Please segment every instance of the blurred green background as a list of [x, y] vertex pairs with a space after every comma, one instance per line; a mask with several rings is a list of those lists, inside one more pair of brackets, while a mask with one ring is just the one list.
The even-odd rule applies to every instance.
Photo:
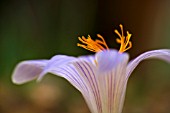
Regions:
[[[109, 46], [109, 47], [119, 49], [119, 45], [115, 41], [116, 37], [117, 37], [113, 31], [120, 23], [124, 25], [125, 29], [130, 31], [133, 35], [132, 39], [133, 43], [133, 48], [128, 51], [132, 59], [144, 52], [150, 50], [164, 48], [170, 48], [170, 0], [97, 0], [19, 0], [1, 0], [0, 3], [0, 79], [0, 113], [90, 113], [84, 100], [80, 93], [64, 79], [51, 75], [46, 76], [39, 84], [34, 81], [23, 85], [16, 85], [11, 82], [11, 75], [14, 68], [17, 63], [23, 60], [36, 59], [48, 59], [57, 54], [63, 54], [77, 56], [88, 54], [95, 54], [75, 46], [78, 41], [77, 37], [90, 34], [95, 39], [98, 32], [104, 37]], [[155, 60], [150, 60], [141, 63], [133, 73], [128, 83], [126, 98], [123, 113], [170, 113], [170, 65], [164, 62]]]

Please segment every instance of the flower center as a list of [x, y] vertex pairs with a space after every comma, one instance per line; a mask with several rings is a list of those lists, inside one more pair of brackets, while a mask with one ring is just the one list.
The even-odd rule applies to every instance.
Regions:
[[[89, 34], [87, 38], [83, 37], [85, 36], [79, 37], [78, 36], [79, 42], [80, 40], [83, 44], [78, 43], [77, 46], [78, 46], [93, 52], [97, 52], [102, 51], [106, 49], [109, 50], [109, 49], [103, 37], [99, 34], [97, 34], [97, 37], [101, 39], [100, 40], [96, 39], [96, 40], [91, 39], [90, 35]], [[121, 29], [121, 35], [118, 31], [118, 30], [113, 31], [120, 37], [116, 39], [117, 43], [120, 43], [121, 45], [119, 51], [121, 53], [125, 52], [126, 51], [132, 47], [132, 42], [130, 41], [131, 35], [127, 30], [127, 35], [125, 38], [123, 31], [123, 26], [121, 24], [119, 25]]]

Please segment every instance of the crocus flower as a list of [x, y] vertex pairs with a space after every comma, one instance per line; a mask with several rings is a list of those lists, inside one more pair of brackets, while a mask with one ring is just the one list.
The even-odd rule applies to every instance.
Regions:
[[16, 67], [13, 73], [12, 77], [12, 81], [17, 84], [21, 84], [35, 79], [40, 80], [48, 73], [52, 73], [53, 74], [64, 78], [70, 82], [74, 87], [80, 91], [84, 98], [91, 112], [92, 113], [121, 113], [123, 107], [126, 89], [127, 84], [129, 77], [138, 64], [143, 60], [152, 58], [156, 58], [164, 60], [170, 63], [170, 49], [166, 49], [154, 50], [146, 52], [140, 55], [132, 61], [128, 62], [130, 56], [125, 51], [131, 48], [132, 44], [130, 40], [131, 34], [127, 31], [126, 36], [124, 35], [123, 30], [123, 26], [120, 24], [121, 32], [120, 34], [117, 29], [115, 32], [119, 37], [116, 41], [121, 44], [119, 51], [113, 49], [109, 49], [107, 45], [102, 36], [98, 34], [97, 37], [100, 39], [96, 40], [92, 40], [90, 36], [86, 38], [83, 36], [78, 39], [83, 43], [77, 45], [81, 47], [91, 51], [96, 52], [96, 54], [94, 55], [75, 57], [63, 55], [57, 55], [53, 57], [49, 60], [31, 60], [20, 62]]

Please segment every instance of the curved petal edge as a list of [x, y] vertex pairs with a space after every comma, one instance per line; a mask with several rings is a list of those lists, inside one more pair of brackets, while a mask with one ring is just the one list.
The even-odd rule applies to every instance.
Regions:
[[47, 64], [48, 60], [31, 60], [29, 61], [23, 61], [18, 64], [14, 70], [13, 74], [12, 75], [12, 82], [16, 84], [22, 84], [32, 80], [36, 79], [43, 70], [44, 68]]
[[125, 72], [127, 72], [126, 77], [128, 78], [130, 75], [140, 62], [146, 59], [155, 58], [160, 59], [166, 61], [170, 63], [170, 49], [161, 49], [159, 50], [154, 50], [146, 52], [140, 55], [136, 58], [134, 60], [130, 61], [127, 67], [127, 71]]

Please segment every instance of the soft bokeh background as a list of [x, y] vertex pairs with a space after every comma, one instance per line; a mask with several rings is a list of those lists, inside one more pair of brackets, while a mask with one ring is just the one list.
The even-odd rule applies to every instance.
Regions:
[[[90, 34], [94, 39], [98, 33], [105, 37], [106, 41], [110, 47], [119, 49], [119, 45], [115, 41], [116, 36], [113, 31], [121, 23], [124, 25], [125, 29], [130, 31], [133, 35], [132, 39], [133, 43], [133, 48], [128, 51], [130, 54], [132, 59], [141, 53], [149, 50], [161, 48], [170, 48], [170, 0], [89, 0], [12, 0], [1, 0], [0, 3], [0, 78], [0, 113], [90, 113], [80, 93], [65, 80], [61, 78], [51, 75], [46, 76], [39, 84], [34, 81], [20, 86], [16, 85], [11, 82], [11, 74], [16, 64], [22, 60], [37, 59], [48, 59], [56, 54], [63, 54], [76, 56], [88, 54], [94, 54], [76, 46], [78, 36], [86, 35]], [[128, 83], [127, 92], [123, 113], [170, 113], [170, 65], [164, 62], [155, 60], [149, 60], [141, 63], [133, 73]]]

